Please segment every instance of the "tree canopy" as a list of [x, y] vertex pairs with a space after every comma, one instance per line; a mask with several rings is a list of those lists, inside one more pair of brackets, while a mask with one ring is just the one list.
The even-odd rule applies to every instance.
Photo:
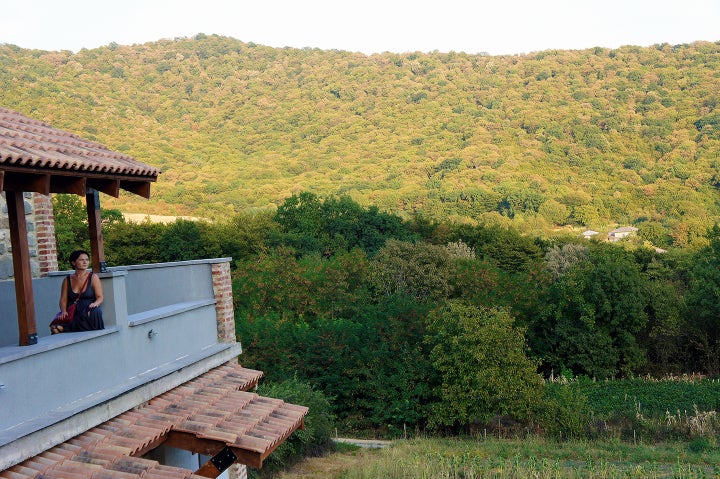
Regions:
[[[349, 197], [361, 205], [409, 218], [419, 215], [429, 220], [477, 224], [491, 221], [512, 223], [523, 233], [570, 227], [607, 231], [618, 224], [634, 224], [654, 246], [702, 246], [704, 231], [720, 217], [718, 150], [720, 146], [717, 105], [720, 88], [720, 44], [704, 42], [683, 45], [625, 46], [617, 49], [551, 50], [522, 55], [491, 56], [449, 52], [366, 55], [335, 50], [272, 48], [211, 34], [130, 46], [112, 45], [91, 50], [50, 52], [0, 45], [0, 101], [3, 105], [131, 155], [163, 170], [149, 203], [127, 195], [107, 203], [126, 212], [193, 215], [212, 219], [276, 208], [288, 198], [306, 192]], [[342, 229], [332, 234], [352, 242], [352, 230]]]

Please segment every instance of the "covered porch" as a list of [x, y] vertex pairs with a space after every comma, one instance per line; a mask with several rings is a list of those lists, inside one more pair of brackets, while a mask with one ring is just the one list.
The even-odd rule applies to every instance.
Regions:
[[[226, 284], [229, 279], [229, 258], [113, 268], [100, 274], [106, 296], [104, 307], [107, 328], [99, 331], [68, 333], [56, 335], [42, 334], [33, 346], [3, 345], [0, 349], [0, 404], [4, 412], [0, 417], [0, 471], [30, 454], [40, 454], [48, 446], [63, 442], [82, 432], [218, 366], [237, 360], [242, 348], [231, 332], [218, 327], [229, 321], [223, 310], [223, 288], [213, 286]], [[55, 304], [58, 283], [64, 275], [60, 273], [35, 281], [40, 296], [52, 297]], [[11, 317], [15, 304], [3, 302], [0, 311], [3, 317]], [[0, 292], [6, 293], [11, 282], [0, 282]], [[3, 337], [13, 336], [4, 331]]]
[[[0, 281], [0, 416], [0, 479], [40, 477], [216, 477], [232, 466], [245, 465], [257, 466], [302, 423], [308, 409], [252, 394], [262, 374], [238, 365], [241, 344], [236, 341], [229, 257], [170, 263], [108, 267], [105, 263], [100, 216], [99, 192], [117, 196], [121, 189], [147, 197], [159, 171], [134, 159], [12, 111], [0, 108], [0, 190], [5, 198], [12, 246], [13, 280]], [[105, 299], [103, 304], [104, 330], [50, 335], [47, 324], [57, 311], [60, 284], [69, 271], [57, 271], [51, 210], [45, 235], [38, 235], [37, 251], [43, 251], [45, 270], [34, 276], [31, 272], [25, 200], [29, 191], [47, 197], [53, 192], [86, 196], [93, 271], [101, 278]], [[209, 460], [198, 468], [198, 457]]]

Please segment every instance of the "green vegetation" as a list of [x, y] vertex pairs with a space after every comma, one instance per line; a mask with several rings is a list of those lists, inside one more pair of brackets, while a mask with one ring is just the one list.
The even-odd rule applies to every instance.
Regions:
[[688, 377], [670, 377], [655, 379], [648, 377], [641, 379], [619, 379], [600, 381], [592, 381], [585, 377], [570, 381], [563, 377], [558, 380], [547, 382], [545, 386], [546, 400], [538, 417], [544, 428], [544, 436], [558, 439], [567, 438], [619, 439], [627, 442], [681, 440], [715, 440], [720, 432], [720, 418], [716, 415], [720, 407], [720, 382], [716, 379], [704, 379]]
[[[243, 214], [218, 222], [128, 223], [110, 211], [103, 212], [106, 253], [109, 264], [195, 259], [205, 256], [233, 256], [233, 287], [237, 334], [244, 348], [243, 365], [264, 371], [268, 381], [325, 397], [341, 431], [399, 438], [409, 432], [457, 434], [487, 432], [501, 437], [534, 434], [554, 439], [691, 440], [713, 440], [720, 432], [717, 414], [720, 404], [716, 351], [719, 346], [712, 299], [720, 253], [720, 227], [706, 231], [707, 248], [660, 253], [632, 242], [607, 243], [560, 237], [550, 241], [521, 235], [510, 227], [408, 221], [359, 205], [346, 197], [322, 198], [303, 192], [278, 207], [276, 214]], [[81, 201], [55, 198], [67, 214], [57, 218], [59, 240], [80, 217]], [[684, 376], [696, 372], [707, 377]]]
[[[418, 440], [377, 454], [383, 459], [348, 471], [341, 477], [706, 477], [718, 475], [720, 340], [720, 216], [719, 43], [544, 52], [500, 57], [454, 53], [365, 55], [336, 51], [275, 49], [216, 36], [199, 35], [195, 38], [70, 52], [42, 52], [0, 44], [0, 104], [125, 152], [164, 171], [149, 203], [128, 196], [109, 201], [103, 216], [106, 258], [111, 265], [232, 256], [237, 333], [244, 346], [243, 364], [265, 371], [270, 384], [264, 393], [311, 406], [318, 415], [308, 416], [308, 429], [279, 451], [270, 470], [328, 447], [331, 416], [342, 431], [396, 437], [426, 432], [475, 435], [476, 441]], [[59, 256], [87, 243], [81, 201], [59, 195], [55, 199]], [[604, 232], [619, 224], [637, 226], [637, 235], [617, 244], [579, 240], [576, 233], [589, 228]], [[199, 216], [207, 221], [127, 224], [118, 210]], [[685, 445], [647, 445], [659, 440], [686, 440]]]
[[513, 318], [507, 312], [463, 305], [456, 301], [450, 301], [445, 308], [431, 312], [428, 321], [428, 335], [426, 339], [434, 345], [429, 359], [440, 376], [439, 400], [432, 409], [428, 424], [452, 426], [471, 424], [475, 422], [487, 423], [497, 415], [509, 416], [524, 421], [530, 419], [541, 400], [543, 383], [536, 372], [537, 364], [526, 357], [524, 332], [514, 326]]
[[[392, 447], [373, 451], [352, 451], [334, 454], [338, 463], [343, 456], [355, 455], [361, 457], [333, 474], [300, 475], [289, 472], [280, 475], [280, 479], [291, 479], [297, 477], [368, 479], [379, 477], [393, 479], [416, 478], [517, 478], [522, 477], [545, 478], [610, 478], [623, 477], [646, 478], [699, 478], [716, 477], [719, 473], [720, 452], [717, 448], [697, 450], [683, 443], [645, 444], [630, 445], [614, 441], [604, 442], [573, 441], [560, 443], [531, 437], [520, 440], [503, 440], [479, 437], [475, 439], [416, 439], [396, 442]], [[304, 465], [304, 471], [312, 467]]]
[[716, 43], [562, 51], [552, 50], [513, 56], [470, 55], [456, 52], [365, 55], [334, 50], [271, 48], [213, 35], [130, 46], [111, 45], [93, 50], [47, 52], [0, 44], [0, 101], [2, 105], [105, 144], [164, 170], [149, 202], [129, 196], [107, 202], [110, 207], [129, 212], [193, 215], [217, 220], [261, 210], [273, 211], [294, 194], [309, 192], [323, 197], [337, 195], [409, 220], [420, 217], [432, 222], [513, 226], [517, 231], [545, 237], [558, 231], [593, 229], [603, 233], [620, 224], [638, 226], [640, 239], [662, 248], [706, 246], [705, 231], [720, 218], [720, 179], [718, 110], [720, 45]]
[[[330, 404], [323, 394], [313, 390], [309, 385], [294, 378], [279, 383], [259, 385], [258, 393], [268, 397], [281, 399], [292, 404], [307, 406], [309, 410], [305, 418], [304, 428], [298, 430], [279, 446], [263, 464], [262, 472], [265, 476], [269, 475], [304, 457], [318, 455], [329, 450], [333, 450], [334, 446], [331, 441], [333, 418]], [[259, 471], [250, 469], [250, 477], [259, 477]]]

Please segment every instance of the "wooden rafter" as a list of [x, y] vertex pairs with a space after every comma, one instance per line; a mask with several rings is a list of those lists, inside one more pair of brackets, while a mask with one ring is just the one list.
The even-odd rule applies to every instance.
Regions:
[[99, 179], [89, 178], [88, 181], [88, 186], [94, 189], [102, 192], [116, 198], [119, 197], [120, 187], [121, 189], [121, 183], [119, 179], [115, 179], [97, 178]]
[[5, 174], [4, 189], [8, 191], [37, 192], [46, 195], [50, 195], [51, 175], [49, 174], [22, 174], [11, 171], [7, 171]]
[[4, 176], [4, 181], [0, 181], [0, 190], [32, 192], [36, 192], [46, 195], [53, 193], [65, 193], [81, 195], [85, 195], [85, 188], [92, 188], [109, 195], [118, 198], [121, 188], [145, 198], [150, 198], [150, 184], [156, 180], [152, 178], [144, 179], [131, 178], [124, 176], [120, 176], [93, 174], [70, 174], [53, 172], [46, 169], [41, 170], [29, 168], [25, 171], [3, 165], [0, 168], [0, 174]]
[[195, 475], [212, 478], [216, 478], [236, 462], [237, 462], [237, 457], [231, 448], [226, 447], [216, 454], [195, 472]]
[[87, 183], [86, 178], [82, 177], [58, 176], [53, 176], [51, 179], [51, 193], [63, 193], [74, 194], [82, 196], [86, 195]]
[[[169, 446], [188, 451], [209, 456], [214, 456], [228, 445], [224, 443], [216, 440], [211, 440], [198, 437], [190, 432], [174, 431], [170, 431], [164, 444]], [[271, 451], [266, 454], [262, 454], [258, 452], [237, 448], [230, 446], [230, 448], [237, 457], [237, 462], [256, 468], [261, 468], [263, 461]], [[207, 477], [216, 477], [214, 476], [204, 476]]]
[[150, 182], [145, 182], [125, 180], [121, 182], [122, 188], [133, 193], [138, 195], [149, 200], [150, 196]]

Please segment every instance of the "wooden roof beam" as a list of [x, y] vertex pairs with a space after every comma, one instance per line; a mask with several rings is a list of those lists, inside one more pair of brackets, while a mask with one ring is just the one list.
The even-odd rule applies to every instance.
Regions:
[[0, 170], [0, 192], [3, 191], [3, 185], [4, 175], [4, 171]]
[[51, 179], [51, 185], [50, 189], [51, 193], [59, 193], [74, 194], [84, 196], [87, 190], [87, 183], [85, 177], [57, 176], [53, 176]]
[[150, 196], [150, 181], [142, 181], [122, 180], [120, 186], [123, 189], [138, 195], [149, 200]]
[[5, 191], [37, 192], [46, 195], [50, 195], [51, 176], [48, 174], [25, 174], [8, 171], [5, 173], [4, 184]]
[[215, 479], [236, 462], [238, 458], [230, 447], [225, 447], [216, 454], [194, 473], [196, 475]]
[[[228, 445], [222, 442], [208, 439], [200, 438], [191, 433], [172, 430], [168, 434], [167, 439], [164, 444], [173, 447], [209, 456], [215, 456]], [[237, 457], [237, 462], [256, 468], [261, 468], [264, 458], [261, 453], [233, 447], [229, 447]]]
[[118, 199], [121, 184], [120, 180], [116, 179], [94, 178], [89, 178], [87, 183], [88, 187], [104, 193], [114, 197]]

